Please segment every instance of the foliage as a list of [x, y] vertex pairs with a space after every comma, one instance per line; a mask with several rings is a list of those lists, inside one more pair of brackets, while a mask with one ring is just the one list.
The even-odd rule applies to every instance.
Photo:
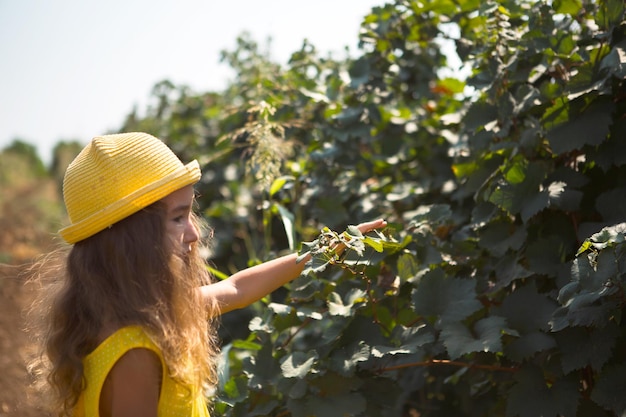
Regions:
[[46, 170], [43, 163], [37, 154], [35, 146], [16, 138], [12, 143], [4, 148], [0, 153], [0, 184], [7, 186], [15, 185], [20, 182], [29, 181], [38, 178], [43, 178], [46, 174]]
[[62, 183], [65, 172], [68, 166], [82, 149], [84, 145], [76, 141], [59, 141], [55, 146], [52, 153], [53, 153], [52, 160], [49, 170], [50, 175], [58, 182], [60, 190], [62, 188]]
[[[166, 82], [155, 86], [155, 104], [143, 118], [131, 114], [123, 129], [140, 128], [166, 138], [184, 159], [199, 158], [205, 173], [199, 188], [201, 210], [217, 231], [212, 257], [216, 270], [228, 273], [269, 258], [304, 240], [300, 253], [314, 255], [303, 276], [248, 310], [223, 318], [224, 357], [228, 359], [214, 405], [216, 414], [230, 416], [521, 416], [610, 416], [626, 414], [623, 392], [626, 366], [623, 314], [625, 269], [626, 173], [625, 123], [626, 27], [622, 0], [507, 1], [398, 0], [373, 9], [362, 22], [360, 56], [338, 60], [319, 57], [313, 46], [305, 42], [284, 67], [270, 61], [246, 35], [224, 57], [238, 75], [223, 94], [198, 94]], [[359, 236], [349, 225], [382, 216], [391, 224], [381, 235]], [[344, 256], [332, 251], [338, 241], [348, 245]], [[274, 146], [287, 152], [267, 153]]]
[[[63, 213], [54, 182], [49, 179], [43, 164], [37, 155], [35, 147], [20, 140], [16, 140], [0, 152], [0, 264], [5, 263], [19, 264], [31, 260], [47, 248], [51, 240], [52, 233], [57, 230], [62, 221]], [[3, 284], [0, 279], [0, 289]]]

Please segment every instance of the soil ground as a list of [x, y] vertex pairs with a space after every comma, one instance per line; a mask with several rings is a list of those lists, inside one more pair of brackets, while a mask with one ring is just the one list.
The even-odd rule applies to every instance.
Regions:
[[43, 410], [41, 398], [32, 387], [32, 380], [27, 369], [27, 364], [37, 350], [25, 330], [27, 326], [25, 313], [32, 302], [34, 293], [27, 282], [24, 273], [34, 258], [49, 248], [53, 237], [48, 219], [51, 212], [58, 209], [58, 197], [54, 184], [49, 180], [9, 189], [5, 187], [0, 191], [0, 417], [31, 417], [48, 416]]
[[30, 417], [47, 415], [41, 409], [42, 404], [32, 386], [32, 381], [27, 370], [27, 363], [36, 350], [25, 332], [25, 318], [23, 313], [30, 303], [31, 298], [27, 287], [19, 276], [22, 268], [13, 266], [0, 265], [0, 417]]

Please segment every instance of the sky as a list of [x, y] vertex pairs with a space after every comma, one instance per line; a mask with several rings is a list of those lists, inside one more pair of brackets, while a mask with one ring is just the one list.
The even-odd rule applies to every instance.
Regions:
[[271, 36], [270, 52], [272, 59], [285, 64], [292, 52], [299, 50], [305, 38], [322, 54], [344, 57], [346, 46], [356, 56], [360, 23], [373, 7], [384, 5], [384, 0], [119, 0], [0, 0], [0, 150], [17, 138], [36, 146], [43, 161], [49, 164], [52, 147], [61, 140], [76, 140], [85, 144], [94, 136], [118, 129], [126, 116], [135, 107], [142, 111], [147, 104], [152, 87], [165, 78], [177, 85], [186, 85], [196, 92], [221, 91], [233, 75], [227, 65], [219, 62], [220, 50], [234, 50], [237, 36], [247, 31], [262, 47]]

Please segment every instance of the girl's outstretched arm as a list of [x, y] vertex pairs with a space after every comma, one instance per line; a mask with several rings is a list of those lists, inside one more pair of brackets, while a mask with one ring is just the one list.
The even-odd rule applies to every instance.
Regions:
[[[263, 297], [296, 278], [301, 274], [308, 259], [296, 262], [297, 254], [290, 254], [243, 270], [222, 281], [201, 288], [202, 296], [209, 300], [216, 300], [220, 314], [247, 306]], [[386, 226], [386, 222], [381, 219], [360, 224], [356, 227], [363, 233]]]

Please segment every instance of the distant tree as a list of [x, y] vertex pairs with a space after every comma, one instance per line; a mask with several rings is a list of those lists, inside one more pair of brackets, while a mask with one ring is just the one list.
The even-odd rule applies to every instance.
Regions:
[[75, 157], [80, 152], [84, 145], [76, 141], [59, 141], [53, 149], [53, 157], [49, 171], [51, 176], [57, 183], [60, 191], [62, 189], [62, 183], [64, 174], [67, 167]]
[[3, 153], [18, 155], [18, 156], [23, 157], [32, 173], [37, 177], [43, 177], [47, 175], [45, 166], [38, 155], [36, 147], [20, 139], [15, 139], [11, 144], [4, 148]]

